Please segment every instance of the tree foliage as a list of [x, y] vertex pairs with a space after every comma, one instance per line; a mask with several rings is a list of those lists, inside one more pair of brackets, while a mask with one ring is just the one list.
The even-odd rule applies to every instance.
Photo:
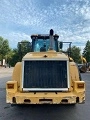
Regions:
[[85, 47], [83, 51], [83, 56], [86, 58], [87, 62], [90, 62], [90, 42], [89, 39], [86, 43]]
[[25, 54], [31, 51], [31, 43], [30, 42], [26, 40], [23, 40], [17, 44], [17, 48], [12, 50], [14, 51], [13, 52], [12, 57], [10, 61], [11, 66], [15, 66], [15, 64], [20, 61], [21, 61]]
[[1, 37], [0, 38], [0, 56], [1, 62], [9, 52], [10, 51], [9, 44], [8, 40]]
[[0, 59], [2, 62], [4, 58], [5, 59], [7, 64], [11, 64], [9, 65], [13, 66], [19, 61], [21, 61], [23, 56], [27, 53], [31, 51], [31, 43], [29, 41], [25, 40], [23, 40], [17, 44], [17, 48], [12, 50], [13, 49], [10, 49], [8, 40], [3, 38], [4, 37], [0, 37]]
[[[73, 60], [77, 63], [81, 63], [81, 59], [80, 48], [75, 46], [71, 47], [71, 58], [73, 58]], [[67, 51], [68, 52], [70, 49], [67, 50]]]
[[31, 47], [31, 43], [30, 42], [26, 40], [22, 40], [22, 41], [18, 43], [17, 48], [19, 54], [19, 58], [20, 62], [21, 60], [26, 53], [30, 52], [32, 48]]
[[16, 63], [19, 62], [19, 58], [18, 49], [16, 48], [12, 50], [12, 56], [9, 62], [9, 63], [11, 66], [15, 66]]

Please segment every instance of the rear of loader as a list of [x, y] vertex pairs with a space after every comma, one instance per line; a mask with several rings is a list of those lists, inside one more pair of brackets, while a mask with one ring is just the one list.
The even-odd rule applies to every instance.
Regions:
[[[6, 101], [7, 103], [16, 104], [69, 104], [84, 103], [85, 101], [85, 82], [83, 81], [81, 81], [78, 71], [77, 65], [72, 61], [70, 62], [68, 56], [61, 52], [59, 52], [59, 45], [58, 40], [59, 36], [53, 34], [53, 30], [51, 29], [49, 35], [33, 35], [31, 36], [32, 40], [32, 48], [33, 52], [28, 53], [23, 57], [22, 62], [19, 62], [15, 65], [12, 77], [12, 80], [7, 82], [6, 85]], [[36, 48], [36, 47], [38, 47], [38, 52]], [[43, 47], [43, 49], [40, 48]]]

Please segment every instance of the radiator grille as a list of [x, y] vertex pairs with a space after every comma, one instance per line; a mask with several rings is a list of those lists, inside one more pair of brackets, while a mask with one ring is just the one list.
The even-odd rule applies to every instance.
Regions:
[[67, 61], [24, 61], [24, 75], [23, 84], [23, 88], [67, 88]]

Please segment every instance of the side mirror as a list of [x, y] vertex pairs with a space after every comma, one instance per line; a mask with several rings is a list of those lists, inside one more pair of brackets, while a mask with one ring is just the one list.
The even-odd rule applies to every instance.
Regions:
[[63, 47], [63, 42], [59, 42], [59, 48], [62, 49]]

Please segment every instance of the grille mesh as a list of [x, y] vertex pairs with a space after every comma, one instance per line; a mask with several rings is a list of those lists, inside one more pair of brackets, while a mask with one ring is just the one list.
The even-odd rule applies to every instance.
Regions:
[[24, 75], [23, 88], [67, 88], [67, 62], [65, 61], [24, 61]]

